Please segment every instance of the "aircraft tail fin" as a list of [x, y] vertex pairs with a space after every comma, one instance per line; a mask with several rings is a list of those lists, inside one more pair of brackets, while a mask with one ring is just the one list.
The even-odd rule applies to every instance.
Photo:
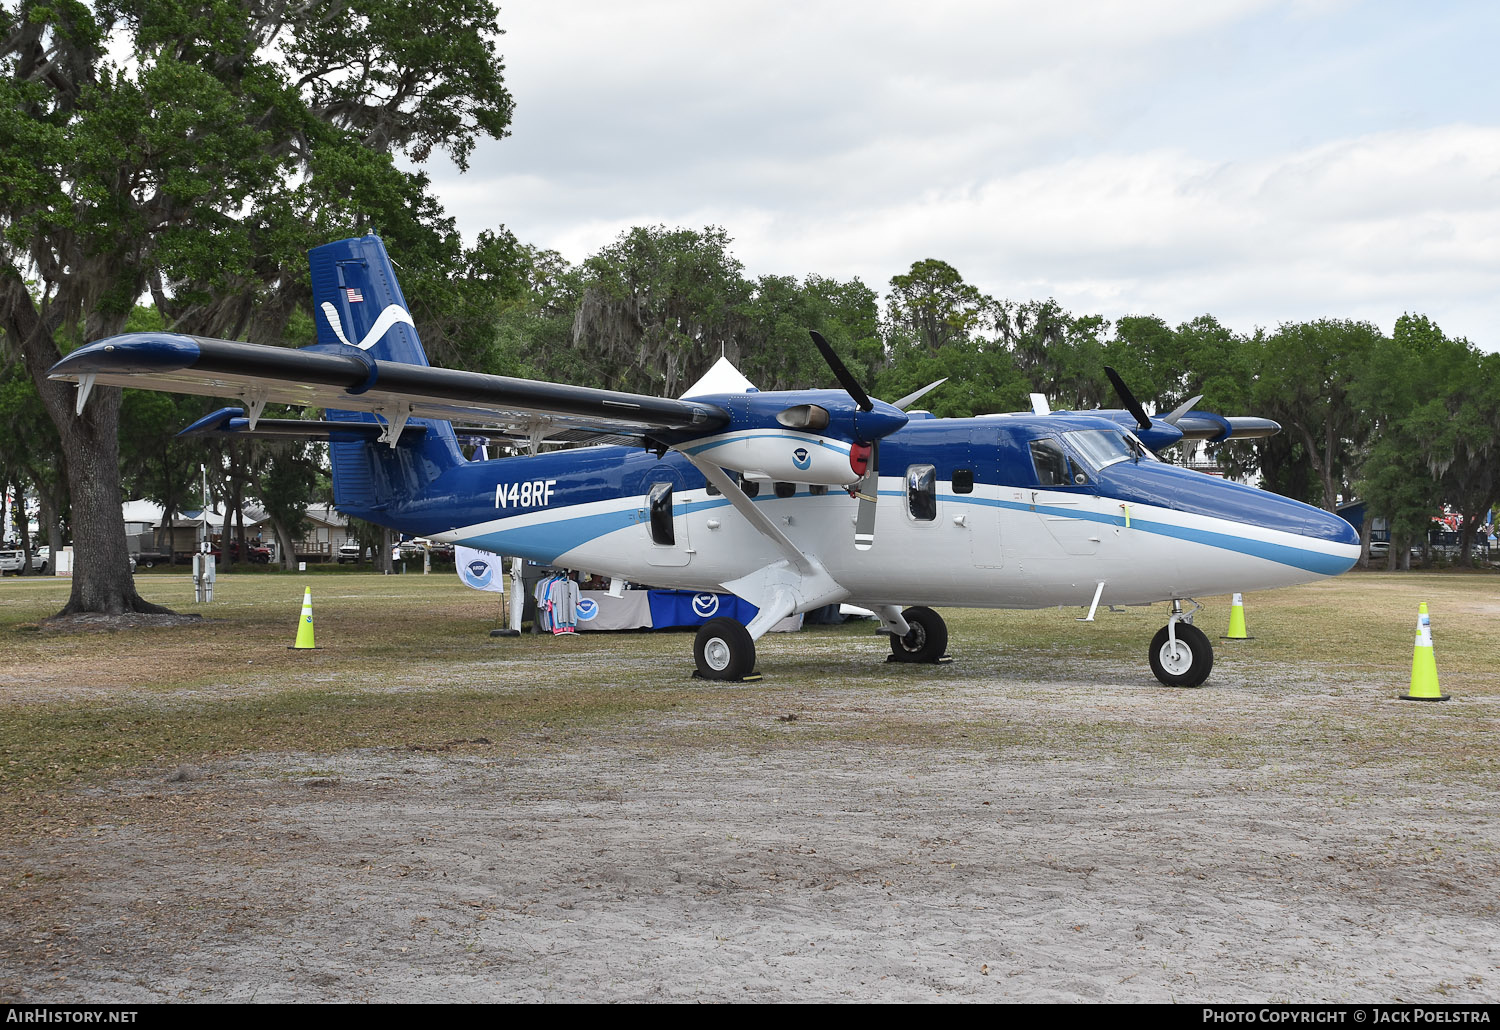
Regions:
[[[378, 361], [425, 366], [429, 363], [388, 255], [380, 238], [370, 235], [320, 246], [308, 253], [319, 347], [357, 347]], [[387, 520], [381, 515], [419, 497], [437, 476], [465, 462], [450, 422], [412, 418], [408, 425], [425, 427], [423, 433], [403, 432], [395, 447], [371, 439], [368, 429], [350, 433], [332, 432], [329, 444], [336, 506], [345, 513], [379, 523]], [[326, 417], [333, 423], [383, 424], [401, 415], [329, 409]]]

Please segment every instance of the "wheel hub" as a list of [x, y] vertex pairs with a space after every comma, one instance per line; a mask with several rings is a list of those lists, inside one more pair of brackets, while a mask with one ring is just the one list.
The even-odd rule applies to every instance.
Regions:
[[1159, 655], [1162, 666], [1170, 675], [1179, 676], [1186, 674], [1192, 666], [1193, 658], [1191, 649], [1180, 640], [1174, 642], [1170, 640], [1162, 646]]
[[704, 648], [704, 657], [707, 664], [715, 671], [723, 671], [730, 663], [730, 648], [725, 640], [716, 637], [708, 641]]

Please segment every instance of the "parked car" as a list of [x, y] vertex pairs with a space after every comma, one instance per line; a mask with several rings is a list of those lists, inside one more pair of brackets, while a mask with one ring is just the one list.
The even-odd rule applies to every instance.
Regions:
[[[1389, 557], [1390, 545], [1388, 541], [1371, 541], [1369, 548], [1369, 556], [1371, 561], [1384, 561]], [[1422, 555], [1421, 547], [1410, 547], [1411, 556], [1419, 559]]]
[[[267, 564], [271, 559], [271, 550], [266, 547], [253, 544], [248, 544], [246, 548], [249, 563]], [[236, 561], [240, 560], [239, 555], [238, 540], [230, 542], [229, 553]]]
[[347, 544], [341, 546], [336, 559], [338, 564], [343, 564], [347, 562], [359, 563], [363, 557], [363, 549], [357, 544]]
[[[19, 548], [0, 550], [0, 574], [9, 573], [20, 574], [25, 562], [25, 551]], [[33, 550], [30, 567], [33, 573], [46, 574], [52, 571], [50, 548], [43, 546]]]

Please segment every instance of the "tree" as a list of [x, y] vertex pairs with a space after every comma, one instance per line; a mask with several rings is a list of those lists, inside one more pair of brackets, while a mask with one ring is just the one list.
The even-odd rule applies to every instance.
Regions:
[[753, 292], [744, 276], [742, 263], [728, 251], [729, 238], [721, 227], [707, 227], [702, 231], [660, 226], [633, 228], [584, 263], [581, 273], [583, 286], [573, 325], [572, 339], [577, 359], [591, 367], [596, 386], [674, 397], [704, 373], [721, 354], [737, 364], [741, 363], [745, 323], [744, 310]]
[[995, 302], [963, 279], [954, 267], [938, 259], [915, 261], [907, 273], [891, 278], [886, 310], [886, 321], [889, 333], [934, 355], [943, 347], [955, 342], [965, 342], [992, 329], [995, 319]]
[[[1362, 322], [1326, 319], [1313, 322], [1283, 324], [1272, 336], [1260, 339], [1259, 375], [1253, 395], [1258, 413], [1282, 422], [1287, 439], [1266, 447], [1266, 455], [1296, 445], [1315, 479], [1316, 492], [1289, 492], [1289, 496], [1319, 504], [1328, 511], [1335, 511], [1341, 497], [1348, 499], [1370, 424], [1358, 402], [1353, 384], [1366, 370], [1372, 350], [1383, 336], [1375, 326]], [[1295, 481], [1274, 482], [1272, 489], [1295, 487]]]
[[[403, 268], [460, 263], [465, 256], [453, 227], [430, 198], [426, 176], [396, 168], [393, 153], [419, 163], [441, 148], [463, 169], [479, 136], [505, 136], [512, 109], [496, 47], [495, 10], [489, 1], [315, 0], [293, 7], [280, 0], [210, 0], [197, 4], [8, 0], [0, 8], [0, 322], [6, 348], [20, 353], [59, 435], [69, 482], [76, 561], [66, 613], [161, 610], [140, 600], [128, 575], [118, 477], [119, 390], [99, 388], [76, 418], [72, 390], [46, 379], [47, 370], [73, 345], [117, 333], [147, 290], [175, 330], [274, 342], [308, 294], [305, 252], [309, 246], [375, 225], [403, 254]], [[124, 42], [129, 58], [118, 62], [107, 55]]]

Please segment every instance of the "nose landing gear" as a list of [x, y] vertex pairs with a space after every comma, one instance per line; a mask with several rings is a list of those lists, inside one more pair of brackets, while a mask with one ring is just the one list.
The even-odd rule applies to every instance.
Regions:
[[1167, 686], [1188, 688], [1199, 687], [1207, 678], [1213, 666], [1213, 651], [1207, 636], [1191, 623], [1191, 618], [1201, 606], [1194, 602], [1194, 611], [1184, 614], [1181, 600], [1174, 599], [1168, 625], [1159, 630], [1152, 640], [1148, 653], [1151, 669], [1159, 681]]

